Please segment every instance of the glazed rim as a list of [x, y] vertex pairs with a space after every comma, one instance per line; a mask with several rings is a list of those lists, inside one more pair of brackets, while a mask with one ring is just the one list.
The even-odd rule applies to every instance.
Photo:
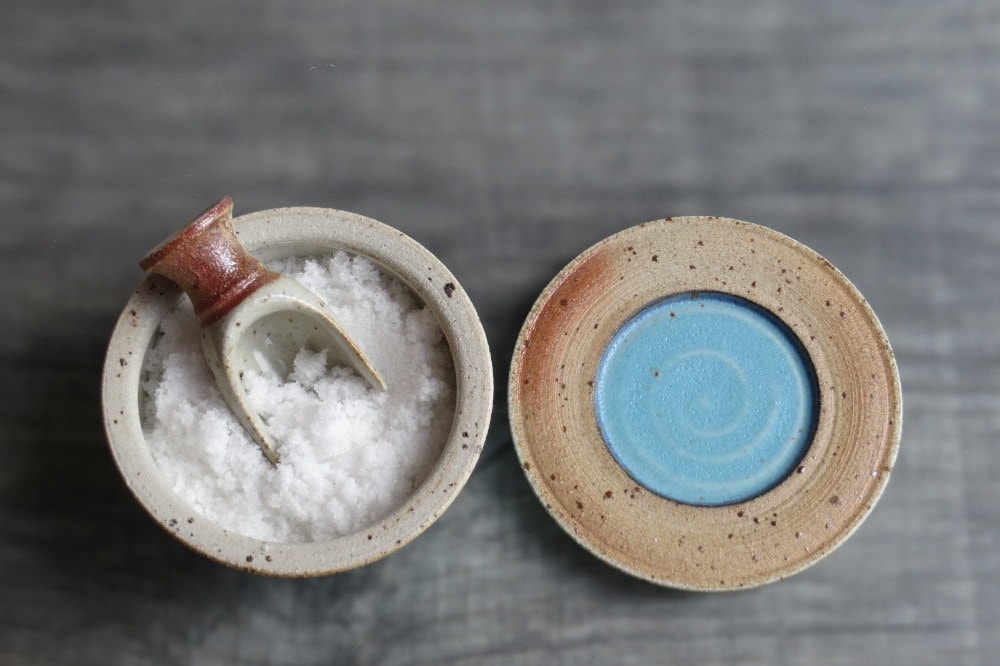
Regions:
[[[885, 487], [898, 449], [901, 431], [901, 393], [894, 357], [884, 331], [866, 301], [845, 276], [822, 257], [801, 244], [768, 228], [728, 218], [682, 217], [646, 223], [615, 234], [580, 254], [553, 279], [533, 306], [517, 340], [509, 380], [509, 412], [515, 447], [526, 475], [545, 508], [573, 538], [599, 558], [632, 575], [669, 587], [709, 591], [754, 587], [789, 576], [813, 564], [839, 546], [867, 516]], [[721, 506], [694, 506], [667, 499], [641, 486], [614, 460], [599, 430], [595, 414], [593, 384], [603, 351], [621, 326], [647, 306], [669, 295], [698, 291], [731, 294], [760, 305], [782, 320], [798, 337], [815, 367], [819, 396], [815, 435], [798, 467], [777, 486], [747, 501]]]
[[140, 420], [140, 381], [144, 356], [163, 317], [184, 296], [178, 287], [155, 275], [141, 283], [122, 313], [113, 332], [105, 362], [102, 391], [105, 429], [115, 461], [132, 493], [155, 520], [185, 544], [211, 558], [237, 568], [277, 576], [310, 576], [337, 573], [378, 560], [413, 540], [446, 510], [468, 479], [481, 452], [489, 424], [493, 396], [492, 365], [486, 337], [473, 305], [452, 274], [427, 250], [397, 230], [369, 218], [347, 212], [316, 208], [284, 208], [256, 212], [236, 218], [233, 225], [243, 246], [263, 260], [292, 256], [306, 256], [341, 250], [367, 257], [410, 287], [436, 315], [450, 346], [456, 373], [455, 421], [438, 461], [412, 497], [378, 523], [331, 540], [305, 543], [281, 543], [261, 541], [224, 529], [195, 512], [166, 485], [146, 445]]

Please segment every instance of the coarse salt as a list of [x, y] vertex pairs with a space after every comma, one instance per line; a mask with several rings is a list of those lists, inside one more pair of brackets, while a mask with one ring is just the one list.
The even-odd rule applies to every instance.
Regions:
[[433, 467], [449, 434], [454, 414], [454, 366], [440, 324], [404, 284], [380, 272], [368, 259], [339, 252], [331, 256], [287, 259], [270, 263], [269, 268], [291, 275], [326, 301], [344, 330], [362, 346], [387, 383], [387, 391], [374, 389], [352, 371], [339, 365], [328, 369], [324, 352], [301, 349], [287, 378], [272, 370], [244, 375], [250, 403], [258, 410], [277, 443], [281, 461], [276, 467], [266, 459], [226, 405], [203, 358], [198, 322], [187, 299], [161, 321], [160, 333], [145, 356], [143, 430], [153, 458], [171, 488], [198, 513], [229, 530], [266, 541], [301, 542], [326, 540], [375, 524], [411, 496]]

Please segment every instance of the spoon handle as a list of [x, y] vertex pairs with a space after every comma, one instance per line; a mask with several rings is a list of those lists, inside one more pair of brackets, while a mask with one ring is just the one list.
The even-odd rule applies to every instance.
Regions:
[[227, 196], [201, 214], [184, 228], [161, 243], [140, 261], [140, 267], [148, 272], [164, 276], [180, 286], [189, 297], [203, 327], [220, 319], [253, 292], [278, 278], [279, 274], [265, 268], [261, 262], [246, 252], [236, 237], [232, 224], [232, 198]]

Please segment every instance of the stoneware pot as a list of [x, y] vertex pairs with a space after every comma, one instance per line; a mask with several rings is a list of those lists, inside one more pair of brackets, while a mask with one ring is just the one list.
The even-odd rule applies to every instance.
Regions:
[[179, 287], [159, 276], [150, 276], [140, 285], [126, 305], [111, 337], [104, 369], [102, 395], [105, 427], [112, 453], [127, 486], [152, 517], [179, 540], [204, 555], [231, 566], [263, 574], [283, 576], [315, 576], [348, 570], [380, 559], [413, 540], [443, 513], [466, 483], [481, 452], [492, 410], [493, 382], [490, 354], [484, 332], [472, 303], [453, 275], [427, 250], [397, 230], [373, 220], [348, 212], [316, 208], [286, 208], [256, 212], [236, 218], [232, 223], [242, 247], [263, 261], [294, 256], [315, 256], [342, 250], [369, 258], [385, 272], [403, 282], [434, 313], [445, 334], [455, 366], [455, 414], [449, 436], [433, 469], [411, 496], [377, 524], [343, 536], [320, 542], [294, 543], [266, 542], [229, 531], [201, 516], [175, 494], [162, 477], [144, 439], [140, 411], [141, 380], [144, 357], [165, 314], [185, 298]]
[[901, 393], [892, 350], [879, 322], [862, 296], [838, 270], [812, 250], [770, 229], [730, 219], [687, 216], [630, 227], [586, 250], [554, 278], [532, 308], [516, 344], [509, 380], [509, 414], [515, 444], [524, 472], [547, 510], [570, 535], [599, 558], [632, 575], [666, 586], [705, 591], [747, 588], [779, 580], [812, 565], [844, 542], [870, 512], [885, 487], [897, 452], [901, 430]]

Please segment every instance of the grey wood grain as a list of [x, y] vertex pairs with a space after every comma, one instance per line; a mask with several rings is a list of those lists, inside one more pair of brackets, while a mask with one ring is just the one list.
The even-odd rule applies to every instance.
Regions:
[[[0, 410], [0, 663], [481, 664], [992, 664], [1000, 653], [1000, 500], [1000, 290], [1000, 5], [986, 0], [673, 2], [584, 3], [556, 0], [493, 3], [369, 1], [82, 3], [14, 0], [5, 4], [0, 30]], [[868, 522], [836, 554], [793, 579], [747, 593], [704, 596], [657, 589], [621, 574], [584, 553], [543, 511], [517, 467], [502, 400], [513, 339], [535, 295], [567, 260], [607, 234], [649, 219], [682, 214], [728, 215], [772, 226], [823, 253], [858, 285], [881, 318], [897, 351], [906, 399], [903, 448], [888, 491]], [[228, 192], [241, 212], [287, 205], [322, 205], [371, 215], [417, 238], [455, 272], [479, 308], [495, 355], [499, 399], [483, 461], [453, 508], [417, 542], [375, 565], [336, 577], [289, 581], [258, 578], [216, 566], [176, 543], [145, 516], [117, 475], [104, 441], [97, 401], [102, 354], [114, 320], [140, 276], [135, 260], [193, 213]]]

